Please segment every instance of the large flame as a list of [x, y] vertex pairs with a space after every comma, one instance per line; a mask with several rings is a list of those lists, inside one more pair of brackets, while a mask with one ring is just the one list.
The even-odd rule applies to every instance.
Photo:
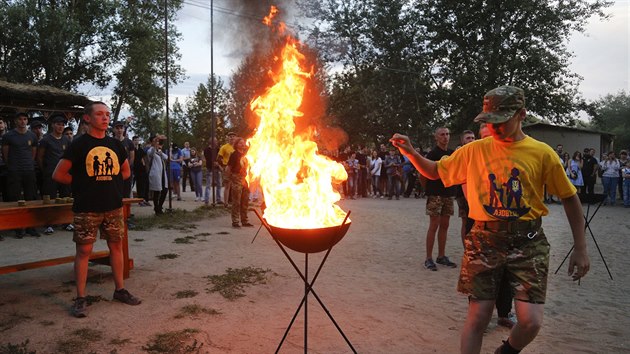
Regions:
[[263, 190], [266, 207], [263, 215], [269, 224], [279, 227], [293, 229], [321, 228], [340, 225], [347, 214], [335, 203], [340, 200], [340, 195], [334, 189], [332, 183], [339, 183], [347, 179], [347, 174], [343, 166], [318, 153], [318, 146], [312, 139], [316, 132], [312, 129], [303, 133], [296, 133], [296, 124], [293, 120], [303, 116], [299, 110], [307, 80], [311, 80], [311, 74], [302, 68], [305, 58], [298, 50], [299, 43], [289, 37], [278, 59], [282, 61], [277, 72], [271, 73], [274, 84], [262, 95], [252, 101], [251, 109], [261, 120], [252, 138], [248, 140], [250, 147], [247, 156], [250, 166], [248, 180], [258, 182]]

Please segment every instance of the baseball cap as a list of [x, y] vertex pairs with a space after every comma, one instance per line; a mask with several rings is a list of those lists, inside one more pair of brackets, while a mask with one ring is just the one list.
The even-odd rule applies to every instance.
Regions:
[[60, 114], [56, 114], [49, 118], [49, 122], [52, 123], [56, 123], [61, 122], [65, 124], [67, 121], [68, 120], [64, 116]]
[[119, 121], [121, 120], [114, 122], [112, 123], [112, 127], [123, 126], [125, 125], [124, 121]]
[[493, 124], [505, 122], [514, 116], [516, 112], [525, 107], [525, 99], [524, 90], [520, 88], [512, 86], [501, 86], [487, 92], [484, 96], [483, 103], [483, 111], [477, 115], [474, 121], [477, 122], [484, 122]]
[[34, 119], [30, 124], [30, 126], [31, 128], [42, 127], [43, 125], [42, 121], [38, 119]]

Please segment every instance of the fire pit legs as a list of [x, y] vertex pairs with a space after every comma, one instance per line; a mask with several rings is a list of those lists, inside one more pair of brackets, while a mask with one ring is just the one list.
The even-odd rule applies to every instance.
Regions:
[[348, 345], [353, 353], [357, 353], [349, 340], [330, 312], [324, 304], [313, 288], [313, 286], [320, 272], [332, 249], [332, 247], [328, 249], [312, 280], [309, 283], [308, 276], [308, 253], [305, 253], [305, 270], [303, 274], [282, 245], [274, 238], [276, 242], [303, 281], [305, 286], [305, 293], [288, 326], [275, 352], [278, 353], [284, 342], [294, 322], [303, 306], [304, 306], [304, 352], [307, 353], [307, 341], [308, 319], [308, 297], [309, 293], [313, 295]]

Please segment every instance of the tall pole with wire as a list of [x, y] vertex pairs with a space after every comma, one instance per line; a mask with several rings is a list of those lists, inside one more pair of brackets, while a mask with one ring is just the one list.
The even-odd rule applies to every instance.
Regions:
[[[165, 113], [167, 136], [167, 156], [168, 154], [167, 163], [167, 168], [169, 179], [171, 182], [173, 177], [170, 166], [171, 154], [171, 150], [170, 152], [172, 142], [171, 139], [170, 120], [169, 115], [169, 75], [168, 56], [169, 52], [168, 47], [168, 0], [164, 0], [164, 45], [165, 62], [164, 60], [165, 68]], [[168, 209], [172, 211], [172, 192], [170, 188], [168, 189], [169, 197], [169, 207]]]
[[[213, 66], [213, 0], [211, 0], [210, 3], [210, 43], [211, 45], [210, 52], [211, 86], [210, 90], [211, 96], [211, 121], [210, 144], [211, 148], [210, 151], [216, 154], [218, 154], [217, 146], [215, 146], [214, 142], [216, 135], [216, 128], [215, 105], [215, 84]], [[212, 206], [216, 205], [216, 201], [215, 188], [219, 188], [219, 181], [215, 181], [215, 167], [214, 160], [216, 160], [217, 156], [211, 156], [213, 160], [211, 163], [212, 195]]]

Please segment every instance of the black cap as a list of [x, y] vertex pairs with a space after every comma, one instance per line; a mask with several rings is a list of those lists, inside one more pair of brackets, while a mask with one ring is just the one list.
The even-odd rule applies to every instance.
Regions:
[[42, 121], [37, 119], [34, 119], [30, 124], [30, 126], [31, 128], [42, 127], [43, 125]]
[[49, 118], [49, 122], [52, 123], [56, 123], [60, 122], [66, 124], [67, 122], [67, 120], [65, 116], [60, 114], [56, 114]]
[[112, 127], [123, 126], [125, 125], [124, 121], [117, 121], [113, 123], [112, 126]]

